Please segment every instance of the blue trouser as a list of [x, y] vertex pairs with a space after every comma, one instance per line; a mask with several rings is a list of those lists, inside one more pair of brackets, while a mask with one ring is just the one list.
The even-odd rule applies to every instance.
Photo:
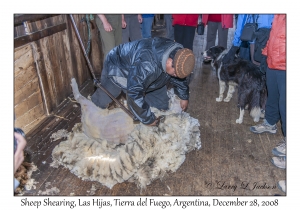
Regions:
[[143, 21], [141, 25], [142, 33], [142, 37], [145, 38], [151, 38], [151, 33], [152, 25], [154, 17], [145, 17], [147, 18], [143, 18]]
[[281, 120], [281, 124], [283, 136], [286, 137], [286, 71], [284, 70], [279, 70], [271, 69], [268, 67], [266, 71], [266, 79], [268, 94], [265, 113], [265, 118], [269, 124], [273, 125], [275, 124], [280, 120]]

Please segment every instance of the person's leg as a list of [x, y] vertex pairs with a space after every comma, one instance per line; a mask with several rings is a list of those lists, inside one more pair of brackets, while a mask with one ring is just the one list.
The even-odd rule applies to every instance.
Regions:
[[[275, 91], [276, 91], [277, 91], [276, 97], [278, 101], [278, 106], [277, 108], [279, 113], [277, 116], [281, 121], [281, 125], [283, 136], [285, 137], [283, 141], [278, 144], [272, 151], [272, 154], [276, 156], [277, 157], [272, 157], [271, 161], [275, 166], [279, 168], [284, 169], [286, 168], [286, 71], [278, 70], [272, 70], [266, 69], [268, 74], [268, 70], [273, 74], [274, 74], [274, 80], [276, 81], [272, 82], [277, 84], [276, 90], [274, 86], [274, 91], [273, 95], [275, 95]], [[274, 119], [269, 119], [271, 124], [272, 123], [277, 122], [275, 117]], [[285, 187], [284, 183], [280, 183], [284, 185], [280, 187]], [[271, 113], [275, 114], [275, 111]], [[286, 190], [284, 189], [280, 189], [284, 191]], [[273, 110], [275, 110], [274, 108], [273, 106]]]
[[208, 50], [210, 47], [215, 46], [216, 36], [218, 28], [218, 24], [219, 23], [215, 22], [208, 21], [207, 26], [207, 34], [206, 45], [205, 50]]
[[116, 15], [116, 17], [112, 22], [112, 24], [111, 24], [114, 30], [113, 31], [114, 35], [115, 45], [114, 47], [120, 45], [122, 42], [122, 19], [121, 15]]
[[122, 28], [122, 43], [126, 43], [129, 42], [129, 20], [128, 16], [124, 15], [124, 18], [127, 25], [126, 28]]
[[266, 105], [265, 118], [267, 122], [271, 125], [273, 125], [277, 123], [280, 119], [279, 102], [279, 92], [277, 78], [277, 72], [276, 70], [272, 70], [268, 67], [266, 72], [266, 76], [267, 80], [266, 79], [267, 89], [268, 95]]
[[141, 25], [142, 25], [142, 37], [145, 38], [151, 38], [151, 33], [152, 25], [154, 17], [146, 17], [148, 18], [143, 18], [143, 21]]
[[167, 88], [168, 87], [164, 86], [162, 88], [149, 92], [146, 93], [145, 100], [151, 107], [154, 107], [160, 110], [167, 110], [169, 107], [169, 98], [167, 94]]
[[277, 132], [277, 128], [276, 123], [280, 120], [279, 103], [279, 92], [278, 87], [276, 70], [272, 70], [267, 67], [266, 73], [266, 77], [267, 93], [268, 93], [266, 105], [265, 110], [265, 118], [263, 123], [255, 126], [250, 127], [250, 131], [254, 132], [255, 133], [262, 133], [264, 132], [275, 133]]
[[137, 40], [142, 39], [141, 26], [141, 25], [138, 20], [138, 16], [136, 15], [132, 15], [134, 16], [130, 16], [129, 21], [129, 37], [130, 41], [134, 41]]
[[[91, 101], [97, 106], [103, 109], [107, 108], [110, 102], [111, 104], [112, 100], [101, 88], [97, 88], [93, 95], [91, 97]], [[114, 84], [107, 76], [107, 72], [104, 68], [102, 71], [101, 78], [101, 85], [111, 94], [116, 98], [118, 96], [119, 96], [122, 90], [122, 89]]]
[[164, 14], [164, 17], [166, 25], [166, 37], [172, 40], [174, 40], [174, 29], [172, 25], [172, 15], [170, 14]]
[[195, 33], [196, 27], [188, 26], [184, 26], [184, 32], [183, 47], [185, 48], [189, 48], [187, 49], [193, 50], [193, 44]]
[[182, 44], [183, 46], [184, 38], [184, 26], [178, 25], [174, 25], [174, 38], [176, 42]]
[[228, 28], [222, 28], [222, 24], [220, 21], [218, 24], [218, 30], [217, 28], [218, 34], [218, 46], [221, 46], [225, 48], [226, 49], [227, 49], [227, 45], [228, 33]]
[[98, 29], [100, 33], [100, 37], [102, 45], [102, 48], [104, 56], [104, 61], [109, 51], [115, 47], [115, 41], [113, 32], [109, 32], [105, 31], [104, 27], [101, 20], [99, 18], [95, 18]]
[[286, 71], [278, 70], [276, 70], [278, 87], [279, 95], [279, 108], [281, 123], [282, 132], [284, 137], [286, 137]]

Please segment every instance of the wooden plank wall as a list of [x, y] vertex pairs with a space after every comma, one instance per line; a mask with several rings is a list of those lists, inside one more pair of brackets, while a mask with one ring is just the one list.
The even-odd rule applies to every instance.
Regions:
[[[26, 133], [31, 130], [45, 118], [53, 113], [56, 109], [72, 92], [70, 84], [71, 78], [76, 78], [78, 85], [82, 85], [86, 80], [91, 79], [91, 75], [83, 53], [76, 35], [71, 21], [69, 15], [57, 15], [36, 21], [29, 21], [22, 25], [15, 26], [14, 31], [15, 40], [26, 35], [25, 28], [30, 34], [45, 30], [57, 25], [66, 24], [66, 29], [52, 34], [22, 46], [15, 48], [14, 57], [15, 66], [14, 67], [15, 119], [15, 126], [22, 128]], [[100, 75], [103, 63], [103, 55], [97, 27], [94, 20], [92, 20], [92, 32], [91, 50], [89, 54], [89, 58], [96, 75]], [[86, 15], [82, 14], [73, 16], [84, 45], [87, 46], [88, 36], [88, 28], [86, 22], [81, 20]]]
[[14, 64], [14, 93], [15, 93], [14, 97], [15, 123], [15, 127], [20, 127], [26, 132], [32, 129], [40, 121], [45, 117], [43, 104], [41, 92], [39, 85], [39, 81], [36, 69], [34, 62], [33, 54], [31, 46], [29, 44], [22, 47], [15, 51]]

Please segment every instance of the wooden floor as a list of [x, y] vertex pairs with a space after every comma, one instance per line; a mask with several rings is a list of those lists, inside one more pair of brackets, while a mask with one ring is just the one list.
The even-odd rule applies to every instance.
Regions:
[[[51, 141], [50, 136], [62, 128], [70, 132], [75, 123], [80, 122], [80, 106], [68, 99], [63, 102], [57, 112], [33, 131], [27, 134], [28, 145], [27, 149], [32, 153], [31, 160], [39, 169], [32, 174], [32, 178], [36, 181], [36, 189], [25, 191], [23, 195], [40, 195], [47, 190], [56, 187], [60, 192], [54, 195], [106, 195], [110, 196], [117, 195], [167, 195], [171, 196], [188, 195], [266, 195], [283, 194], [276, 186], [277, 180], [286, 179], [286, 170], [276, 168], [270, 161], [272, 156], [271, 149], [283, 138], [279, 127], [277, 134], [254, 134], [249, 131], [249, 127], [255, 124], [250, 117], [248, 112], [245, 112], [244, 122], [240, 125], [235, 122], [239, 115], [236, 93], [233, 99], [228, 103], [223, 102], [217, 103], [215, 99], [218, 95], [218, 82], [215, 72], [211, 70], [210, 65], [202, 64], [202, 53], [205, 36], [195, 35], [194, 50], [197, 60], [197, 65], [191, 79], [190, 88], [190, 101], [188, 111], [191, 116], [199, 120], [202, 146], [201, 150], [193, 151], [186, 155], [186, 160], [175, 173], [170, 173], [162, 180], [153, 181], [142, 193], [134, 183], [123, 183], [115, 185], [111, 190], [97, 182], [83, 181], [61, 166], [57, 168], [50, 167], [52, 160], [51, 154], [54, 147], [64, 140]], [[91, 81], [87, 81], [81, 89], [82, 94], [86, 96], [93, 93], [93, 86]], [[233, 29], [229, 33], [229, 44], [233, 35]]]

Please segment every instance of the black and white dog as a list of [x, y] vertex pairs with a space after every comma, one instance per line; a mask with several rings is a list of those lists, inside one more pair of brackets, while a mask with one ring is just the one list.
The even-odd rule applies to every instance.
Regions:
[[212, 59], [211, 64], [213, 69], [216, 70], [219, 81], [219, 97], [215, 100], [220, 103], [223, 99], [223, 94], [225, 90], [227, 83], [228, 87], [227, 97], [224, 100], [224, 102], [229, 102], [234, 92], [236, 87], [238, 87], [238, 103], [240, 107], [240, 115], [236, 122], [240, 124], [243, 122], [243, 118], [245, 107], [249, 107], [250, 115], [253, 118], [254, 122], [258, 122], [261, 116], [261, 110], [265, 108], [266, 101], [267, 95], [266, 84], [266, 80], [265, 75], [262, 74], [257, 66], [252, 63], [252, 62], [238, 58], [234, 58], [233, 62], [226, 64], [222, 64], [222, 59], [227, 52], [223, 47], [218, 46], [214, 46], [202, 53], [204, 57], [209, 57]]

